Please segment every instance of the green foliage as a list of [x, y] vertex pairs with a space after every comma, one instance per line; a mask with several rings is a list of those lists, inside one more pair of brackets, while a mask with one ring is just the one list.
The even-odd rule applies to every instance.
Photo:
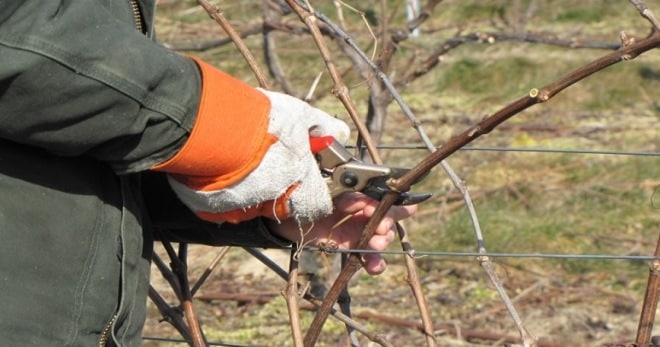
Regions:
[[[444, 75], [438, 82], [439, 91], [448, 92], [455, 92], [460, 91], [472, 94], [494, 94], [505, 95], [522, 90], [520, 81], [528, 81], [532, 79], [536, 65], [529, 59], [522, 57], [515, 57], [507, 59], [501, 59], [490, 61], [480, 61], [467, 57], [461, 59], [454, 63], [445, 67], [446, 71]], [[512, 84], [511, 82], [514, 75], [517, 82]]]
[[[634, 242], [640, 234], [652, 241], [656, 237], [660, 217], [651, 202], [652, 191], [642, 183], [657, 179], [657, 161], [634, 157], [617, 160], [608, 157], [588, 160], [567, 156], [567, 160], [577, 164], [575, 168], [562, 172], [561, 185], [541, 179], [523, 179], [511, 184], [511, 188], [504, 187], [475, 202], [488, 249], [492, 252], [584, 254], [629, 254], [629, 242]], [[471, 224], [464, 210], [447, 216], [447, 221], [442, 224], [441, 232], [421, 243], [429, 250], [475, 251], [475, 243]], [[586, 261], [547, 260], [547, 264], [561, 264], [568, 272], [577, 273], [601, 271], [610, 266], [608, 262]], [[641, 263], [637, 262], [618, 270], [625, 271], [638, 271]], [[509, 160], [506, 165], [517, 166]], [[479, 189], [473, 189], [473, 194], [478, 193]]]
[[457, 7], [454, 18], [459, 18], [466, 21], [482, 18], [487, 18], [493, 16], [499, 12], [503, 11], [503, 4], [499, 1], [482, 1], [480, 2], [465, 2]]
[[555, 20], [563, 22], [571, 22], [590, 23], [602, 21], [605, 15], [603, 10], [599, 7], [592, 6], [587, 8], [576, 8], [568, 7], [565, 11], [561, 12], [556, 15]]
[[[462, 151], [447, 159], [471, 191], [488, 251], [520, 253], [623, 254], [652, 252], [660, 224], [658, 181], [658, 157], [641, 157], [565, 154], [498, 153]], [[532, 107], [473, 144], [479, 146], [644, 150], [658, 151], [658, 136], [660, 75], [657, 52], [649, 52], [645, 57], [616, 65], [578, 83], [546, 103]], [[518, 42], [467, 43], [447, 54], [434, 70], [401, 90], [432, 140], [437, 145], [534, 88], [539, 88], [606, 52], [599, 50], [582, 50]], [[627, 1], [538, 1], [539, 7], [527, 26], [528, 30], [557, 33], [562, 37], [591, 37], [605, 41], [617, 41], [620, 29], [643, 37], [649, 28]], [[503, 17], [518, 18], [509, 1], [478, 1], [446, 0], [441, 3], [425, 27], [437, 30], [402, 43], [394, 60], [391, 76], [400, 76], [457, 32], [500, 30]], [[464, 207], [455, 207], [444, 212], [445, 205], [456, 204], [455, 190], [438, 167], [414, 190], [434, 192], [434, 198], [421, 206], [420, 215], [409, 224], [411, 243], [418, 251], [474, 251], [476, 247], [471, 222]], [[600, 276], [608, 289], [642, 292], [647, 263], [636, 261], [535, 260], [499, 259], [495, 261], [527, 271], [533, 268], [548, 277], [561, 277], [568, 282], [588, 276]], [[453, 292], [470, 285], [459, 303], [443, 303], [443, 309], [433, 313], [448, 320], [455, 318], [459, 307], [473, 311], [497, 300], [490, 288], [481, 287], [485, 276], [438, 275], [438, 269], [478, 266], [461, 258], [450, 264], [439, 257], [418, 258], [423, 276], [435, 276]], [[283, 299], [277, 299], [242, 320], [242, 328], [227, 328], [220, 324], [222, 340], [244, 345], [264, 340], [273, 345], [285, 345], [289, 335]], [[310, 38], [288, 34], [278, 37], [278, 48], [285, 72], [298, 90], [306, 90], [323, 65]], [[201, 54], [240, 78], [253, 82], [252, 74], [232, 46], [224, 46]], [[334, 45], [330, 47], [361, 113], [366, 109], [367, 84], [348, 65]], [[392, 106], [384, 144], [420, 144], [397, 108]], [[240, 24], [259, 16], [258, 2], [228, 2], [223, 8], [230, 19]], [[389, 164], [415, 165], [426, 152], [389, 151], [384, 157]], [[373, 26], [381, 19], [377, 0], [360, 3]], [[342, 106], [327, 95], [315, 104], [344, 118]], [[199, 12], [172, 11], [175, 17], [186, 23], [209, 19]], [[405, 9], [392, 0], [387, 3], [393, 11], [391, 29], [401, 25]], [[366, 32], [358, 14], [345, 11], [351, 33]], [[365, 287], [393, 285], [378, 278], [361, 278], [357, 288]], [[331, 2], [313, 3], [331, 18], [336, 15]], [[330, 319], [326, 335], [341, 336], [341, 326]], [[260, 37], [245, 39], [260, 60]], [[317, 95], [332, 89], [332, 83], [325, 73]], [[364, 35], [355, 39], [368, 52], [371, 37]], [[303, 326], [310, 324], [312, 313], [303, 314]], [[400, 262], [400, 258], [391, 257], [390, 264]], [[529, 1], [521, 1], [523, 10]]]

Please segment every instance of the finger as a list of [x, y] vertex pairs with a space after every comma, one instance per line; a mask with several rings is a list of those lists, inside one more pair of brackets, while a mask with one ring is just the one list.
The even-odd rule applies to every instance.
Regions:
[[[390, 229], [392, 229], [395, 223], [411, 216], [416, 212], [416, 206], [393, 206], [387, 213], [379, 223], [375, 231], [375, 234], [385, 235]], [[370, 213], [374, 213], [368, 208], [364, 208], [364, 216], [367, 218], [371, 217]]]
[[363, 265], [368, 274], [373, 275], [377, 275], [383, 273], [386, 269], [387, 265], [384, 259], [378, 254], [370, 254], [372, 253], [363, 255]]
[[404, 219], [408, 218], [415, 214], [417, 210], [417, 205], [408, 205], [406, 206], [394, 206], [389, 209], [386, 215], [388, 217], [390, 217], [396, 221], [400, 221]]
[[[398, 206], [393, 206], [388, 209], [386, 216], [393, 218], [396, 222], [410, 217], [416, 213], [417, 209], [417, 205], [404, 205], [406, 206], [396, 205]], [[367, 217], [371, 217], [374, 213], [378, 205], [379, 204], [372, 199], [370, 203], [369, 200], [364, 206], [363, 211]]]
[[310, 108], [307, 113], [307, 118], [313, 123], [310, 129], [309, 134], [314, 137], [329, 136], [333, 136], [339, 143], [344, 144], [349, 140], [350, 134], [350, 128], [345, 122], [333, 117], [318, 109], [311, 107]]
[[[378, 206], [379, 202], [363, 194], [357, 193], [344, 193], [337, 197], [334, 202], [337, 209], [347, 213], [355, 213], [361, 210], [364, 212], [367, 217], [371, 217]], [[403, 206], [391, 206], [386, 215], [397, 221], [405, 219], [416, 213], [417, 209], [417, 205], [407, 205]]]
[[[365, 270], [371, 275], [377, 275], [383, 273], [386, 269], [387, 265], [386, 263], [380, 254], [372, 253], [368, 253], [363, 256]], [[385, 250], [395, 238], [395, 231], [391, 228], [392, 224], [390, 224], [390, 228], [382, 235], [377, 234], [371, 237], [368, 244], [369, 249], [380, 251]]]
[[376, 235], [385, 235], [389, 233], [393, 229], [395, 222], [395, 220], [390, 217], [384, 217], [379, 223], [374, 233]]
[[[347, 214], [351, 214], [359, 212], [363, 210], [371, 204], [374, 204], [374, 200], [362, 194], [358, 193], [344, 193], [337, 197], [334, 201], [335, 206], [338, 211], [341, 211]], [[370, 210], [373, 211], [373, 209]]]
[[377, 234], [372, 236], [369, 241], [368, 244], [369, 249], [378, 251], [382, 251], [388, 248], [388, 247], [395, 238], [395, 234], [394, 230], [390, 229], [384, 234]]

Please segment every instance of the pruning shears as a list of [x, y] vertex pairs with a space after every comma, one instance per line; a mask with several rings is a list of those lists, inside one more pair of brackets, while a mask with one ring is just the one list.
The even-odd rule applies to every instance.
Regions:
[[[409, 168], [372, 164], [364, 162], [356, 158], [342, 145], [331, 136], [311, 137], [310, 142], [311, 151], [315, 156], [322, 174], [325, 177], [332, 196], [335, 197], [345, 192], [360, 192], [380, 202], [384, 195], [392, 190], [388, 184], [388, 180], [398, 178], [409, 172]], [[401, 193], [394, 205], [412, 205], [420, 203], [431, 197], [430, 193], [406, 193]]]

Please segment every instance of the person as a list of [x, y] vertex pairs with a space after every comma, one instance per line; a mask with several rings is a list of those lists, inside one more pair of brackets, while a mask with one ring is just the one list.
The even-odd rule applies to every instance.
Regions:
[[[313, 244], [331, 239], [342, 247], [352, 247], [377, 202], [359, 194], [346, 194], [332, 201], [308, 147], [309, 136], [331, 135], [345, 141], [349, 134], [345, 124], [303, 102], [283, 94], [254, 89], [201, 60], [176, 54], [153, 41], [154, 0], [88, 0], [50, 1], [0, 1], [0, 237], [0, 346], [139, 346], [144, 319], [153, 239], [216, 245], [280, 246], [296, 242]], [[369, 247], [383, 251], [393, 239], [392, 224], [413, 214], [416, 207], [393, 207], [379, 225]], [[381, 256], [370, 254], [366, 260], [366, 270], [374, 275], [385, 270]], [[349, 213], [354, 218], [331, 232], [331, 225]]]

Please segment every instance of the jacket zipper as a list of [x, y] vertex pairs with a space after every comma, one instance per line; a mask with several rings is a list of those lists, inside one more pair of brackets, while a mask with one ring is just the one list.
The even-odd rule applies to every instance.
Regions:
[[143, 20], [142, 16], [137, 0], [130, 0], [130, 4], [133, 15], [134, 23], [137, 30], [142, 33], [146, 33], [144, 31], [143, 24]]
[[[133, 16], [135, 28], [140, 32], [144, 34], [143, 20], [142, 16], [137, 0], [131, 0], [129, 1]], [[113, 326], [117, 318], [117, 314], [112, 316], [112, 317], [104, 327], [101, 333], [99, 340], [98, 347], [105, 347], [110, 338], [113, 328]]]
[[108, 323], [107, 323], [102, 331], [100, 338], [99, 337], [99, 342], [98, 346], [100, 347], [104, 347], [106, 346], [108, 341], [109, 341], [112, 330], [113, 325], [117, 318], [117, 315], [115, 314]]

